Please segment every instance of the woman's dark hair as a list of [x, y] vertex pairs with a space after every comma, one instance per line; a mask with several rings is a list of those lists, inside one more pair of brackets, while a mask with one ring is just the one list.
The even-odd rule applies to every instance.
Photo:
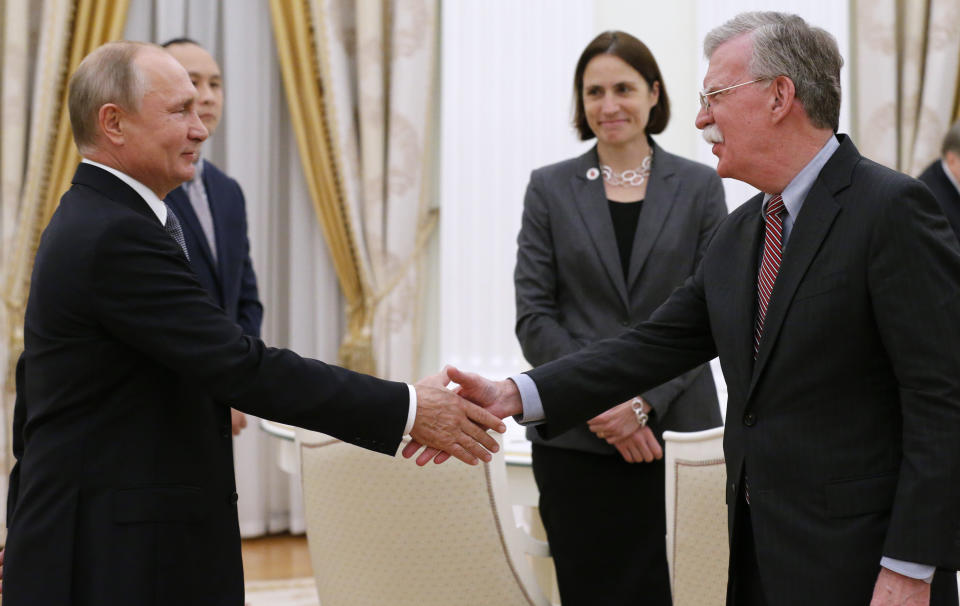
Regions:
[[582, 53], [577, 63], [574, 80], [575, 108], [573, 123], [579, 134], [581, 140], [589, 140], [595, 136], [586, 119], [583, 101], [583, 77], [587, 64], [597, 55], [608, 54], [618, 57], [638, 72], [650, 87], [659, 81], [659, 96], [657, 104], [651, 108], [645, 131], [648, 135], [663, 132], [670, 118], [669, 98], [656, 61], [648, 47], [638, 39], [628, 33], [620, 31], [607, 31], [602, 33], [589, 43]]

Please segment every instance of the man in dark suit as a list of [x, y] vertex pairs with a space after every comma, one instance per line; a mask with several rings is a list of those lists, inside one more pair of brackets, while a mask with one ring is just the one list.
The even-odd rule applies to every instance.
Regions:
[[930, 164], [918, 178], [930, 188], [951, 224], [955, 233], [960, 237], [960, 120], [949, 129], [942, 142], [941, 158]]
[[709, 63], [697, 121], [719, 159], [718, 174], [743, 180], [763, 191], [722, 221], [695, 274], [638, 328], [498, 384], [451, 369], [465, 396], [488, 404], [499, 415], [522, 414], [548, 436], [561, 433], [619, 401], [719, 355], [728, 390], [725, 449], [731, 554], [728, 604], [782, 606], [927, 605], [931, 598], [929, 580], [939, 566], [932, 603], [957, 604], [956, 570], [960, 561], [960, 246], [934, 199], [918, 181], [864, 159], [847, 136], [838, 134], [841, 59], [834, 37], [792, 15], [747, 12], [709, 33], [704, 44]]
[[98, 48], [81, 63], [69, 84], [69, 107], [75, 142], [84, 160], [44, 233], [35, 260], [24, 326], [25, 350], [19, 363], [13, 440], [18, 463], [11, 474], [3, 591], [5, 606], [40, 605], [46, 606], [183, 604], [240, 606], [244, 600], [228, 403], [248, 413], [323, 432], [368, 449], [393, 455], [406, 431], [473, 463], [497, 446], [480, 426], [504, 429], [495, 417], [444, 389], [384, 381], [269, 347], [249, 336], [210, 299], [188, 264], [178, 219], [160, 200], [194, 173], [198, 148], [208, 134], [196, 112], [196, 90], [182, 66], [158, 46], [116, 41]]
[[[190, 262], [200, 282], [229, 317], [234, 319], [248, 336], [259, 337], [263, 311], [258, 295], [256, 278], [250, 254], [244, 194], [239, 184], [206, 159], [198, 158], [193, 178], [170, 192], [165, 201], [181, 221]], [[223, 91], [221, 70], [214, 58], [194, 40], [178, 37], [162, 45], [187, 71], [197, 91], [197, 112], [210, 136], [215, 132], [223, 111]], [[243, 412], [231, 409], [232, 435], [238, 435], [247, 422]]]

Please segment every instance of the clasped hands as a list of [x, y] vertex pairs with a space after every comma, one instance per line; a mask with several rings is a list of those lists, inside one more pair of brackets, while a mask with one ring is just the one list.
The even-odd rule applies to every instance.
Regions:
[[[495, 382], [474, 373], [462, 372], [451, 366], [446, 366], [440, 373], [422, 379], [415, 386], [418, 401], [416, 418], [410, 434], [411, 440], [401, 453], [408, 459], [425, 447], [415, 462], [421, 466], [432, 460], [440, 464], [452, 456], [468, 464], [475, 464], [480, 460], [489, 462], [499, 447], [495, 438], [486, 432], [488, 428], [504, 434], [506, 428], [500, 419], [523, 412], [518, 390], [511, 380]], [[459, 386], [452, 390], [445, 388], [452, 380]]]
[[[625, 460], [630, 463], [650, 462], [663, 457], [663, 450], [651, 428], [646, 425], [641, 426], [637, 420], [637, 416], [633, 409], [634, 399], [630, 399], [610, 409], [588, 421], [588, 428], [599, 438], [614, 446]], [[641, 400], [643, 412], [649, 413], [651, 408], [649, 404]]]

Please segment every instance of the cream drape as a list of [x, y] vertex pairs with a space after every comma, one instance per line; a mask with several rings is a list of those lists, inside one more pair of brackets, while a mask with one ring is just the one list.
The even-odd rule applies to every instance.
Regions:
[[[117, 38], [122, 30], [128, 5], [127, 0], [45, 0], [41, 2], [22, 0], [6, 0], [4, 4], [3, 89], [4, 110], [2, 116], [3, 146], [0, 157], [2, 164], [2, 232], [4, 236], [2, 286], [3, 306], [2, 338], [3, 361], [0, 395], [3, 405], [5, 436], [9, 435], [14, 397], [13, 368], [23, 346], [23, 318], [33, 261], [40, 235], [66, 189], [79, 160], [72, 138], [66, 104], [66, 80], [85, 55], [105, 42]], [[14, 461], [7, 444], [4, 449], [3, 467], [7, 473]], [[39, 40], [31, 40], [29, 33], [39, 14]], [[31, 73], [35, 76], [32, 91], [26, 85]], [[30, 123], [25, 120], [26, 108], [30, 109]]]
[[359, 371], [373, 372], [369, 346], [369, 281], [365, 275], [365, 265], [361, 259], [354, 224], [345, 205], [325, 111], [326, 107], [314, 47], [316, 43], [311, 30], [310, 9], [306, 2], [285, 2], [281, 0], [271, 0], [270, 4], [276, 41], [290, 113], [307, 182], [316, 215], [322, 227], [347, 306], [347, 332], [340, 350], [341, 364]]
[[273, 0], [274, 28], [284, 73], [284, 79], [301, 153], [318, 217], [324, 228], [348, 307], [348, 333], [341, 348], [341, 362], [352, 368], [399, 380], [416, 378], [419, 345], [417, 319], [423, 249], [436, 223], [436, 212], [429, 209], [423, 188], [429, 184], [430, 137], [436, 77], [435, 60], [437, 6], [435, 0], [412, 0], [397, 3], [384, 0], [314, 0], [290, 3]]
[[853, 0], [851, 19], [854, 25], [854, 50], [852, 70], [855, 90], [854, 129], [858, 146], [865, 155], [892, 168], [914, 175], [922, 171], [939, 153], [941, 139], [957, 115], [960, 84], [960, 4], [953, 0]]

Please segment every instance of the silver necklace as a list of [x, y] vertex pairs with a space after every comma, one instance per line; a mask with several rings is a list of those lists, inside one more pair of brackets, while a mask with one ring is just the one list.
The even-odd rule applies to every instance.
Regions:
[[622, 172], [616, 173], [609, 165], [601, 165], [601, 170], [605, 182], [612, 186], [638, 187], [643, 185], [649, 177], [651, 170], [653, 153], [651, 149], [651, 153], [645, 157], [640, 166], [634, 169], [628, 169]]

